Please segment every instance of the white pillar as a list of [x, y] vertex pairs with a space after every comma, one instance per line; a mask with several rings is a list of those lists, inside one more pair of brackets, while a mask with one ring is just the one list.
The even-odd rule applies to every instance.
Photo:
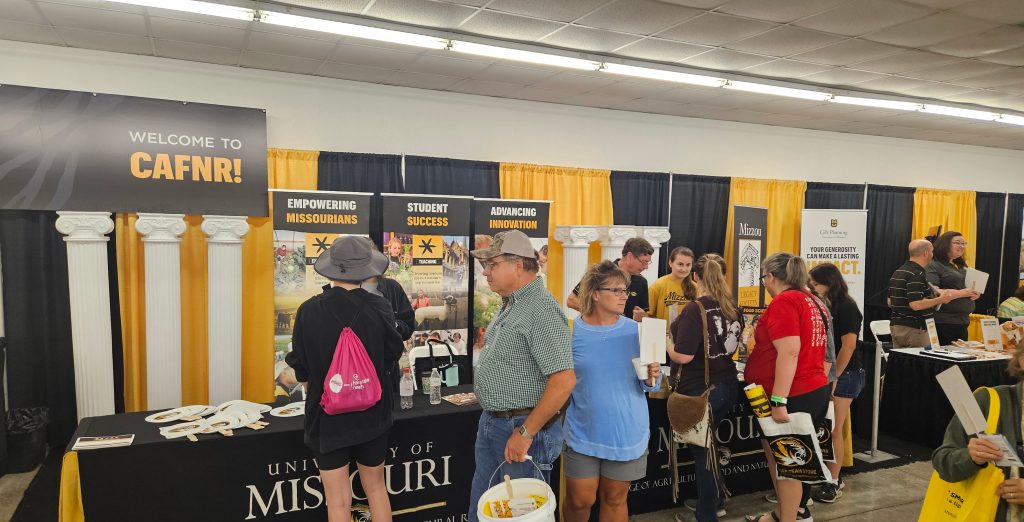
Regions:
[[59, 212], [55, 228], [65, 236], [68, 259], [68, 269], [77, 413], [78, 420], [89, 417], [115, 414], [115, 405], [107, 250], [108, 234], [115, 228], [109, 212]]
[[565, 305], [566, 300], [585, 272], [588, 265], [588, 250], [591, 243], [598, 240], [600, 235], [598, 227], [589, 226], [557, 226], [554, 237], [563, 244], [563, 283], [561, 304], [566, 315], [571, 320], [575, 319], [579, 314]]
[[602, 254], [602, 259], [612, 260], [613, 261], [622, 257], [622, 248], [629, 239], [640, 236], [641, 229], [639, 227], [615, 225], [600, 228], [600, 238]]
[[249, 230], [244, 216], [222, 216], [206, 215], [201, 228], [208, 238], [208, 305], [209, 403], [215, 405], [230, 400], [241, 398], [241, 309], [242, 301], [241, 254], [242, 238]]
[[136, 230], [143, 236], [145, 265], [146, 355], [147, 409], [163, 409], [181, 406], [181, 303], [180, 270], [180, 236], [187, 230], [183, 214], [160, 214], [140, 213], [135, 225]]
[[654, 247], [654, 252], [651, 259], [651, 264], [644, 271], [642, 275], [647, 279], [649, 284], [653, 284], [658, 278], [658, 273], [660, 266], [660, 252], [662, 245], [668, 242], [671, 237], [668, 227], [643, 227], [643, 232], [642, 236]]

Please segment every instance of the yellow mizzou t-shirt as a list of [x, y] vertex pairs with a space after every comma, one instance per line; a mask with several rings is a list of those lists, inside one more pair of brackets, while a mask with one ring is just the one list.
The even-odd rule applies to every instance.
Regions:
[[658, 279], [649, 289], [649, 315], [660, 319], [669, 320], [669, 307], [674, 304], [681, 305], [677, 308], [681, 311], [683, 305], [689, 302], [684, 296], [684, 291], [681, 284], [673, 279], [669, 274]]

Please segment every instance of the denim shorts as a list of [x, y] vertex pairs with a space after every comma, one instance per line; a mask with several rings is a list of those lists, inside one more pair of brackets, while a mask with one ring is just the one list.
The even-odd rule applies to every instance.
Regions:
[[865, 386], [865, 371], [862, 367], [857, 369], [846, 369], [843, 373], [837, 380], [833, 396], [842, 398], [855, 399]]

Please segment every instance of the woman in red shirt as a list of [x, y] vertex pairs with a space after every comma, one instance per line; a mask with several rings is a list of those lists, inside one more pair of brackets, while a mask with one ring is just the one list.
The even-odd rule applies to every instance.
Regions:
[[[762, 264], [762, 282], [773, 299], [758, 321], [755, 331], [755, 348], [749, 357], [744, 374], [746, 382], [760, 384], [770, 396], [772, 419], [778, 423], [789, 422], [789, 412], [804, 412], [810, 414], [816, 425], [825, 418], [831, 393], [824, 367], [827, 338], [827, 307], [806, 290], [810, 280], [806, 266], [802, 258], [784, 252], [771, 255]], [[748, 516], [746, 520], [763, 522], [812, 520], [806, 505], [810, 495], [810, 486], [794, 480], [777, 480], [775, 464], [770, 448], [763, 444], [778, 497], [778, 510], [755, 517]]]

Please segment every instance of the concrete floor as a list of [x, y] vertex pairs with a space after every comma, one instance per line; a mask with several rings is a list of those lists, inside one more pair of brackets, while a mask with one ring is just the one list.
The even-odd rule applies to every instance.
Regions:
[[0, 478], [0, 522], [8, 522], [12, 517], [26, 490], [38, 472], [38, 468], [30, 472], [17, 474], [7, 474]]
[[[832, 521], [850, 522], [855, 521], [892, 521], [911, 522], [917, 520], [932, 470], [931, 462], [925, 461], [900, 467], [880, 470], [844, 477], [845, 484], [844, 495], [832, 505], [816, 502], [810, 508], [815, 522]], [[775, 506], [765, 501], [763, 493], [751, 494], [730, 498], [726, 505], [727, 515], [720, 522], [742, 521], [744, 515], [760, 513], [770, 510]], [[632, 516], [630, 522], [674, 522], [674, 514], [679, 510], [667, 510], [658, 512]], [[684, 509], [688, 521], [695, 520], [692, 513]]]

